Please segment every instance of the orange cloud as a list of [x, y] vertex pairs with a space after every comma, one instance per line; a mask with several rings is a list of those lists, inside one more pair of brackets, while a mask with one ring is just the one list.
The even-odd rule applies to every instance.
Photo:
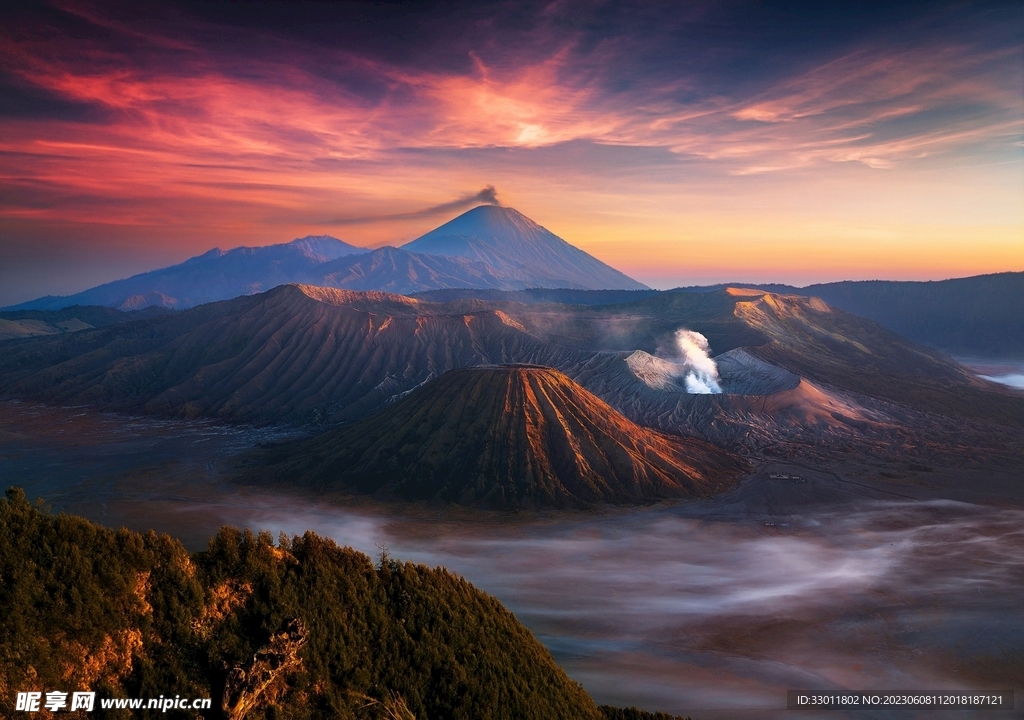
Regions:
[[[223, 236], [254, 242], [279, 241], [302, 232], [331, 230], [331, 218], [375, 216], [394, 218], [377, 226], [337, 227], [349, 239], [369, 245], [405, 239], [430, 227], [413, 222], [413, 213], [491, 183], [528, 214], [556, 214], [555, 205], [584, 207], [563, 231], [574, 243], [644, 225], [645, 214], [658, 214], [659, 247], [670, 248], [667, 228], [695, 226], [712, 235], [716, 219], [693, 219], [705, 207], [715, 207], [719, 224], [736, 215], [765, 217], [793, 229], [794, 221], [772, 215], [777, 202], [764, 178], [786, 183], [796, 196], [814, 196], [828, 182], [842, 187], [840, 198], [878, 181], [841, 168], [887, 170], [884, 174], [925, 172], [925, 163], [941, 159], [945, 167], [1003, 161], [1019, 165], [1024, 106], [1019, 90], [1024, 73], [1013, 50], [947, 43], [863, 46], [741, 93], [706, 87], [683, 71], [613, 82], [614, 68], [628, 64], [631, 48], [613, 39], [587, 46], [573, 33], [526, 55], [476, 53], [466, 68], [397, 64], [346, 50], [318, 48], [315, 64], [299, 48], [279, 43], [266, 52], [234, 53], [130, 27], [78, 8], [78, 14], [115, 35], [130, 36], [148, 50], [137, 55], [74, 37], [47, 40], [0, 32], [0, 65], [18, 82], [74, 108], [88, 108], [88, 117], [0, 115], [0, 222], [65, 228], [70, 224], [139, 229], [139, 237], [178, 235], [183, 246], [198, 249]], [[989, 187], [1011, 218], [997, 225], [1005, 229], [1022, 217], [1018, 188], [992, 173]], [[756, 222], [735, 229], [736, 237], [759, 238]], [[629, 261], [632, 237], [609, 255]], [[873, 218], [877, 211], [874, 198], [857, 210]], [[935, 190], [914, 190], [923, 207]], [[596, 147], [621, 150], [598, 161]], [[828, 195], [819, 201], [823, 208], [842, 203]], [[608, 229], [597, 228], [585, 215], [600, 217]], [[961, 195], [975, 197], [977, 182]], [[252, 43], [272, 45], [259, 35]]]

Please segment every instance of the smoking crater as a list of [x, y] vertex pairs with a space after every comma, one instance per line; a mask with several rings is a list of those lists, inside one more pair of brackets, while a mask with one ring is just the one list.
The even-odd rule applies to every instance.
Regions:
[[722, 393], [717, 365], [709, 355], [710, 346], [706, 337], [700, 333], [685, 329], [678, 329], [675, 334], [676, 345], [683, 360], [681, 364], [686, 391], [691, 394], [718, 394]]

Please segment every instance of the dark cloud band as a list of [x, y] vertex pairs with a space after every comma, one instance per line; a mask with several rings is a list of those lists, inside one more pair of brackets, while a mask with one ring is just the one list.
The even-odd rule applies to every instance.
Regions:
[[375, 215], [333, 219], [324, 223], [326, 225], [351, 225], [370, 224], [378, 222], [427, 218], [441, 215], [479, 204], [500, 205], [494, 185], [488, 185], [476, 193], [466, 195], [456, 200], [419, 210], [403, 213]]

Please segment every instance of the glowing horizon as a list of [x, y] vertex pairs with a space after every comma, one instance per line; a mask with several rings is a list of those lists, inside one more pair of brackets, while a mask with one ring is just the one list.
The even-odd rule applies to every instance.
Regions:
[[459, 14], [438, 6], [361, 6], [360, 14], [331, 7], [262, 5], [242, 13], [231, 3], [167, 3], [146, 10], [118, 4], [65, 3], [10, 12], [0, 34], [0, 154], [0, 305], [75, 291], [222, 247], [279, 243], [309, 234], [328, 234], [367, 248], [408, 242], [467, 209], [485, 186], [496, 187], [497, 198], [582, 249], [652, 287], [738, 281], [804, 284], [844, 279], [936, 279], [1024, 269], [1024, 55], [1016, 32], [1024, 13], [1012, 4], [975, 9], [943, 4], [871, 10], [696, 4], [682, 10], [629, 4], [476, 4]]

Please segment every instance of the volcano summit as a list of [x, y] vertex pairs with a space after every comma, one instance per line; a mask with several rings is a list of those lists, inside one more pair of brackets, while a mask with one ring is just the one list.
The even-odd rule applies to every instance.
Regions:
[[647, 289], [639, 283], [560, 238], [510, 207], [479, 206], [400, 248], [385, 247], [374, 250], [356, 247], [328, 236], [307, 237], [281, 245], [236, 248], [227, 252], [216, 248], [180, 264], [111, 282], [67, 297], [45, 296], [8, 309], [56, 311], [73, 305], [96, 305], [133, 311], [154, 305], [177, 309], [264, 292], [280, 285], [294, 283], [341, 289], [406, 293], [458, 289], [522, 290], [532, 288], [590, 290]]
[[643, 285], [570, 244], [512, 208], [484, 205], [469, 211], [402, 247], [406, 251], [423, 254], [462, 257], [481, 262], [513, 278], [523, 280], [531, 287], [589, 289], [647, 289]]

